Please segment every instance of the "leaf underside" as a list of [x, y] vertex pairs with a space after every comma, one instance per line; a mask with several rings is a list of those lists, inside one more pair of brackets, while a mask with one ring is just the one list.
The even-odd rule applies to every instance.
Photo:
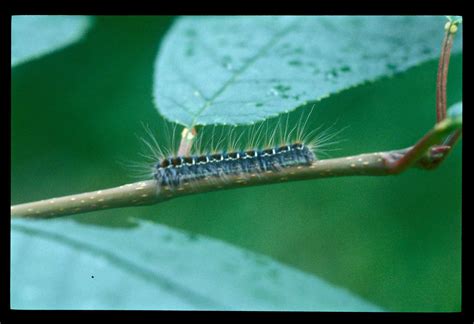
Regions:
[[39, 57], [66, 46], [79, 40], [89, 28], [91, 24], [91, 18], [86, 16], [36, 16], [24, 15], [22, 16], [12, 16], [12, 23], [11, 67], [12, 67]]
[[[82, 225], [66, 220], [30, 221], [14, 220], [12, 224], [11, 297], [12, 309], [130, 309], [289, 310], [350, 311], [382, 311], [378, 307], [343, 289], [328, 283], [314, 276], [274, 261], [268, 257], [253, 253], [210, 238], [171, 229], [165, 226], [144, 222], [134, 229], [107, 229]], [[30, 271], [33, 264], [36, 271]]]
[[[311, 101], [316, 101], [343, 90], [384, 76], [388, 76], [439, 56], [439, 48], [443, 36], [444, 16], [402, 17], [393, 16], [349, 17], [344, 16], [286, 17], [184, 17], [177, 20], [163, 41], [155, 63], [154, 86], [154, 101], [161, 114], [171, 121], [187, 126], [215, 124], [250, 124], [294, 109]], [[455, 41], [453, 52], [461, 50], [461, 41]]]
[[448, 108], [448, 113], [447, 111], [448, 116], [454, 119], [457, 118], [462, 118], [462, 110], [463, 108], [462, 101], [454, 104]]

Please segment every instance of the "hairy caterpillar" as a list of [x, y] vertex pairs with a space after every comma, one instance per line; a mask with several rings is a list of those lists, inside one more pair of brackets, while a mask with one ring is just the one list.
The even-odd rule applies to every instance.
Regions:
[[277, 171], [282, 168], [298, 165], [309, 165], [317, 158], [311, 150], [302, 143], [296, 143], [294, 144], [261, 150], [254, 150], [226, 153], [206, 154], [208, 155], [182, 157], [168, 158], [164, 159], [157, 164], [154, 177], [160, 185], [168, 185], [177, 186], [184, 182], [196, 179], [211, 177], [219, 177], [227, 175], [244, 174], [253, 174], [257, 173]]
[[[193, 144], [190, 154], [180, 155], [173, 148], [175, 143], [171, 144], [172, 149], [165, 150], [158, 143], [149, 128], [145, 127], [151, 142], [141, 138], [152, 155], [145, 156], [150, 160], [147, 167], [146, 175], [156, 180], [159, 186], [168, 186], [172, 188], [179, 188], [182, 184], [191, 183], [196, 180], [203, 179], [211, 181], [225, 180], [229, 175], [237, 175], [243, 178], [259, 176], [264, 173], [278, 172], [288, 167], [305, 167], [310, 165], [318, 159], [318, 154], [323, 153], [323, 147], [328, 145], [330, 140], [341, 131], [333, 132], [332, 127], [318, 133], [320, 126], [309, 133], [305, 130], [313, 109], [305, 116], [301, 114], [296, 125], [289, 130], [289, 114], [287, 114], [285, 123], [281, 118], [261, 122], [245, 129], [239, 135], [235, 135], [235, 127], [229, 131], [223, 126], [218, 140], [216, 140], [215, 127], [213, 127], [207, 145], [203, 145], [205, 134], [204, 127]], [[242, 140], [243, 134], [247, 134], [248, 141], [244, 144]], [[175, 138], [176, 124], [173, 131], [172, 142]]]

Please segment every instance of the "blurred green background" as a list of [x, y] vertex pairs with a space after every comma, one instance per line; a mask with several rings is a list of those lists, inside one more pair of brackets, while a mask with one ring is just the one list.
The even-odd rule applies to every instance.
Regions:
[[[152, 206], [104, 211], [68, 217], [78, 222], [107, 227], [134, 227], [137, 219], [144, 219], [212, 237], [261, 253], [346, 288], [391, 311], [460, 311], [461, 300], [461, 144], [436, 171], [410, 170], [397, 177], [354, 177], [297, 182], [195, 195]], [[153, 67], [160, 40], [172, 22], [171, 17], [98, 17], [94, 26], [81, 42], [12, 69], [12, 108], [11, 203], [15, 204], [116, 186], [135, 180], [121, 162], [141, 160], [138, 136], [144, 136], [143, 122], [157, 132], [158, 141], [165, 142], [162, 119], [152, 103], [152, 85]], [[333, 145], [340, 150], [331, 153], [334, 157], [410, 146], [432, 126], [435, 120], [435, 87], [437, 62], [432, 60], [405, 73], [344, 91], [318, 103], [311, 119], [312, 126], [336, 124], [337, 128], [349, 127], [338, 137], [344, 141]], [[448, 106], [462, 99], [462, 55], [454, 55], [451, 61], [448, 86]]]

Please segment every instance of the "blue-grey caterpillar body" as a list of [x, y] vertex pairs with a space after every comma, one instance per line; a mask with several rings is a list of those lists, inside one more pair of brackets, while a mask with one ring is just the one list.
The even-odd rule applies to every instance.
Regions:
[[[235, 179], [238, 181], [253, 177], [264, 177], [266, 173], [276, 173], [288, 168], [296, 168], [309, 167], [317, 160], [328, 151], [327, 146], [333, 144], [332, 139], [341, 131], [333, 131], [333, 126], [322, 130], [323, 124], [307, 133], [305, 128], [313, 109], [312, 107], [308, 114], [301, 114], [293, 127], [289, 128], [289, 114], [282, 118], [267, 120], [249, 127], [220, 126], [220, 131], [216, 132], [214, 127], [204, 135], [204, 130], [210, 128], [201, 128], [199, 132], [194, 132], [185, 127], [181, 133], [181, 142], [179, 150], [175, 145], [177, 124], [173, 124], [174, 128], [167, 146], [159, 144], [151, 130], [145, 126], [145, 130], [151, 141], [141, 138], [147, 149], [152, 154], [142, 154], [149, 162], [145, 165], [141, 163], [137, 164], [137, 171], [142, 171], [142, 176], [147, 178], [152, 177], [159, 187], [166, 187], [179, 190], [182, 185], [189, 185], [191, 189], [194, 183], [201, 180], [209, 181], [219, 186], [219, 182]], [[186, 140], [189, 146], [186, 150], [181, 150], [181, 144]], [[170, 133], [167, 128], [164, 133]], [[182, 151], [186, 153], [175, 153]]]
[[293, 143], [295, 144], [285, 145], [268, 149], [260, 150], [252, 150], [227, 153], [208, 154], [199, 156], [178, 157], [166, 158], [161, 160], [155, 166], [154, 177], [160, 185], [164, 185], [176, 187], [183, 183], [204, 178], [225, 178], [226, 175], [243, 175], [243, 176], [268, 172], [277, 172], [283, 168], [301, 165], [306, 167], [316, 160], [316, 156], [310, 148], [302, 143]]

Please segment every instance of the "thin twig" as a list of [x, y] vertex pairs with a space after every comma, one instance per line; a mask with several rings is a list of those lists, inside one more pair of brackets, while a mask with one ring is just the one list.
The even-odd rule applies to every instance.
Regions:
[[458, 28], [458, 22], [451, 21], [446, 24], [445, 29], [445, 35], [442, 44], [437, 76], [436, 101], [437, 122], [439, 122], [446, 118], [447, 104], [446, 94], [448, 73], [450, 57], [451, 49], [453, 44], [453, 40]]
[[[453, 141], [449, 143], [452, 145], [440, 145], [445, 137], [456, 131], [462, 126], [459, 121], [454, 122], [450, 119], [444, 119], [443, 121], [435, 125], [434, 129], [433, 129], [426, 134], [411, 148], [400, 158], [389, 163], [389, 172], [393, 174], [397, 174], [402, 172], [418, 162], [423, 164], [422, 167], [426, 169], [431, 169], [437, 166], [440, 162], [449, 152], [457, 141], [458, 137]], [[423, 155], [426, 158], [423, 160]]]
[[181, 134], [181, 138], [180, 145], [178, 151], [178, 156], [189, 156], [196, 135], [196, 131], [195, 128], [191, 128], [191, 130], [187, 128], [184, 128]]
[[[120, 207], [148, 205], [187, 195], [212, 191], [292, 181], [347, 176], [382, 176], [396, 174], [411, 166], [420, 168], [431, 169], [436, 161], [440, 156], [430, 149], [433, 144], [439, 143], [448, 135], [462, 126], [462, 122], [447, 118], [424, 136], [414, 147], [393, 151], [363, 154], [354, 156], [316, 161], [307, 167], [299, 166], [282, 169], [277, 172], [269, 171], [263, 175], [254, 174], [248, 175], [230, 175], [223, 179], [218, 178], [213, 181], [206, 179], [195, 180], [191, 183], [186, 182], [176, 188], [165, 186], [159, 187], [155, 180], [151, 180], [124, 185], [116, 188], [102, 190], [12, 206], [11, 211], [12, 217], [24, 217], [41, 219]], [[404, 163], [402, 168], [397, 161], [409, 161]]]

